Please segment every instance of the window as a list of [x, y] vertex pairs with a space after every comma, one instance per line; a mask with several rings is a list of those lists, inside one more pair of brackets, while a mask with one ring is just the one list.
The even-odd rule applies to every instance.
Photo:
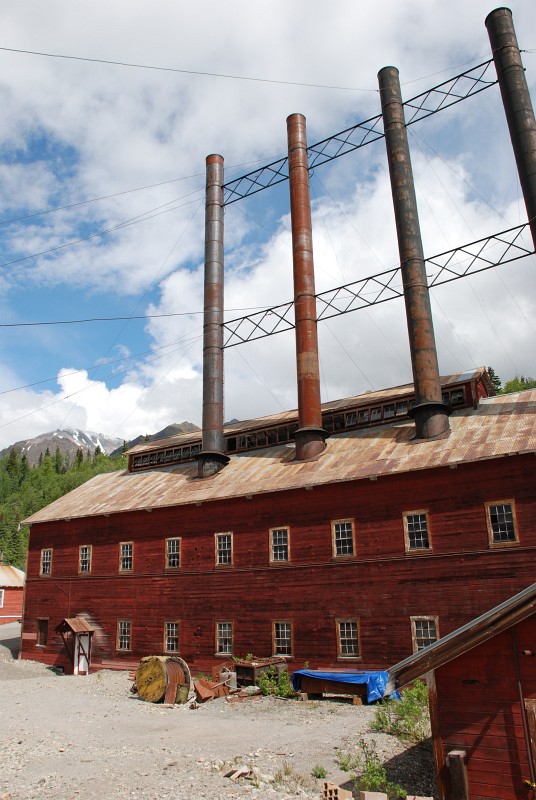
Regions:
[[289, 528], [278, 528], [270, 530], [270, 562], [288, 562], [290, 559], [289, 544]]
[[165, 652], [173, 652], [177, 653], [179, 650], [179, 622], [165, 622]]
[[119, 570], [122, 572], [132, 571], [133, 567], [133, 542], [121, 542], [120, 545], [120, 555]]
[[431, 550], [428, 521], [428, 514], [427, 510], [417, 510], [419, 511], [403, 512], [403, 518], [405, 545], [405, 549], [409, 552]]
[[48, 618], [38, 618], [37, 621], [37, 637], [36, 646], [46, 646], [48, 639]]
[[181, 564], [180, 562], [181, 540], [180, 538], [168, 538], [165, 543], [166, 547], [166, 569], [172, 569], [179, 568]]
[[79, 573], [89, 573], [91, 570], [92, 548], [89, 544], [85, 546], [80, 546], [79, 551]]
[[359, 635], [359, 629], [358, 620], [341, 619], [336, 621], [337, 629], [337, 642], [338, 658], [360, 658]]
[[333, 554], [335, 557], [346, 556], [350, 556], [354, 555], [354, 525], [353, 520], [339, 520], [332, 522], [332, 534]]
[[277, 621], [273, 623], [273, 654], [282, 656], [291, 657], [292, 655], [292, 629], [291, 622], [287, 621]]
[[231, 655], [233, 650], [233, 622], [216, 622], [216, 655]]
[[1, 609], [4, 605], [4, 589], [0, 589], [0, 607]]
[[438, 618], [433, 616], [426, 616], [424, 617], [411, 617], [411, 622], [412, 642], [413, 652], [417, 652], [434, 643], [439, 638], [438, 631]]
[[513, 500], [486, 503], [487, 524], [490, 544], [495, 545], [507, 544], [518, 541], [517, 537], [515, 509]]
[[219, 533], [215, 535], [215, 539], [216, 565], [221, 566], [229, 566], [233, 563], [232, 540], [232, 533]]
[[131, 649], [131, 620], [118, 620], [117, 627], [117, 650], [128, 651]]
[[51, 575], [52, 561], [52, 548], [41, 549], [41, 557], [40, 574], [43, 576], [47, 575]]

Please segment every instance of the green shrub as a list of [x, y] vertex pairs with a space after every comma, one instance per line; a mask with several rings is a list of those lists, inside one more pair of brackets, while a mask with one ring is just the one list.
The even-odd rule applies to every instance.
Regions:
[[261, 673], [257, 682], [263, 695], [274, 695], [282, 697], [291, 697], [296, 695], [294, 690], [287, 670], [277, 671], [273, 665], [269, 670]]
[[323, 766], [316, 764], [313, 768], [311, 773], [313, 777], [319, 779], [323, 779], [327, 777], [327, 771]]
[[388, 733], [403, 739], [418, 742], [430, 737], [430, 727], [428, 703], [428, 692], [426, 684], [421, 681], [416, 681], [413, 686], [402, 691], [402, 697], [401, 701], [393, 700], [386, 700], [377, 708], [375, 716], [370, 726], [372, 730]]
[[407, 791], [401, 786], [388, 780], [386, 770], [383, 766], [377, 752], [375, 743], [361, 738], [358, 743], [358, 752], [354, 755], [338, 751], [338, 764], [343, 771], [354, 772], [352, 780], [357, 790], [362, 791], [381, 792], [387, 795], [390, 800], [395, 800], [406, 797]]

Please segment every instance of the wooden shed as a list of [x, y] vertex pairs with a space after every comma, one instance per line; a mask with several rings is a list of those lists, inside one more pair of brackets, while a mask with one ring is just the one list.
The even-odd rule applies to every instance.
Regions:
[[437, 777], [441, 796], [446, 800], [524, 800], [535, 797], [536, 780], [536, 582], [526, 589], [428, 647], [390, 668], [386, 694], [426, 674], [428, 680], [430, 711]]
[[21, 620], [23, 612], [23, 602], [25, 579], [25, 573], [16, 567], [4, 565], [0, 562], [0, 624], [5, 624]]

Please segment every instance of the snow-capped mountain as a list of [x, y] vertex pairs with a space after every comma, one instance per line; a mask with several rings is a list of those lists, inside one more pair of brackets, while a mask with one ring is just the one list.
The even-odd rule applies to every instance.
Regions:
[[67, 428], [63, 430], [57, 430], [39, 435], [30, 439], [19, 441], [2, 451], [0, 456], [6, 455], [14, 448], [18, 450], [21, 455], [25, 454], [31, 466], [37, 465], [41, 454], [44, 455], [47, 449], [52, 457], [56, 454], [57, 447], [63, 456], [69, 454], [71, 462], [80, 447], [84, 452], [84, 456], [88, 449], [92, 455], [98, 446], [104, 453], [109, 454], [123, 446], [123, 440], [116, 437], [110, 437], [103, 434], [75, 429]]

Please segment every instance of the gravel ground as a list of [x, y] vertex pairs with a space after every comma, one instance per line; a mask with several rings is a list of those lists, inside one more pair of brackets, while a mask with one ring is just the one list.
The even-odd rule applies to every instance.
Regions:
[[[428, 743], [408, 749], [393, 737], [367, 731], [375, 707], [357, 706], [337, 698], [306, 702], [259, 697], [232, 705], [222, 698], [191, 709], [188, 704], [169, 708], [141, 701], [131, 694], [126, 672], [103, 671], [84, 677], [62, 676], [36, 662], [16, 660], [19, 628], [17, 624], [0, 626], [0, 800], [44, 799], [65, 800], [81, 797], [91, 800], [130, 798], [142, 800], [228, 800], [235, 798], [274, 800], [297, 796], [320, 799], [324, 782], [311, 776], [316, 764], [327, 770], [327, 780], [353, 788], [337, 763], [337, 750], [354, 750], [360, 737], [374, 741], [392, 779], [403, 785], [410, 794], [430, 796], [435, 792], [431, 751]], [[242, 777], [232, 782], [224, 773], [243, 765], [254, 769], [254, 781]]]

